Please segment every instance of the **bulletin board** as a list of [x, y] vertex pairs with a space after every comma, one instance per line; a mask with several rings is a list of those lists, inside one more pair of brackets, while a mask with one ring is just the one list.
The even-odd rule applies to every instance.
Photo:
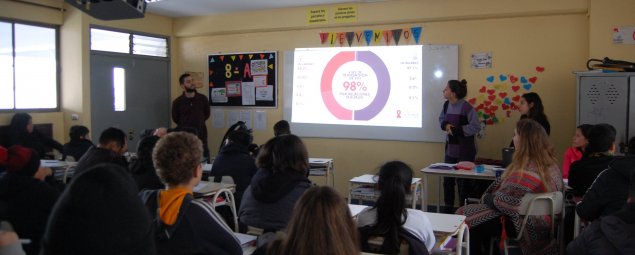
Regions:
[[229, 106], [252, 107], [277, 107], [277, 51], [263, 51], [261, 52], [253, 52], [213, 54], [208, 55], [209, 75], [209, 100], [211, 106]]

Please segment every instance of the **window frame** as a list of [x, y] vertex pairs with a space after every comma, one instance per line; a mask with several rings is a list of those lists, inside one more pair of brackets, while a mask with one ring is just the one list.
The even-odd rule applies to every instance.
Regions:
[[[144, 32], [136, 31], [126, 29], [116, 28], [91, 24], [88, 31], [89, 37], [89, 51], [92, 53], [104, 54], [125, 55], [145, 58], [144, 57], [155, 59], [171, 60], [171, 45], [170, 36], [163, 35]], [[111, 51], [95, 50], [92, 49], [92, 36], [91, 29], [97, 29], [115, 32], [126, 33], [129, 35], [129, 46], [128, 53], [115, 52]], [[161, 38], [166, 40], [166, 57], [140, 54], [133, 53], [134, 45], [133, 35], [137, 35], [149, 37]]]
[[[13, 95], [14, 105], [12, 109], [0, 109], [0, 113], [38, 112], [59, 112], [61, 108], [61, 68], [60, 33], [60, 27], [59, 25], [15, 19], [4, 18], [0, 17], [0, 22], [11, 23], [12, 29], [11, 28], [12, 36], [12, 56], [13, 64], [12, 62], [13, 82]], [[16, 55], [15, 48], [16, 48], [15, 41], [15, 25], [17, 24], [40, 27], [53, 29], [55, 32], [55, 42], [56, 76], [55, 86], [56, 92], [56, 108], [16, 108], [15, 95], [16, 86], [15, 71], [15, 59]]]

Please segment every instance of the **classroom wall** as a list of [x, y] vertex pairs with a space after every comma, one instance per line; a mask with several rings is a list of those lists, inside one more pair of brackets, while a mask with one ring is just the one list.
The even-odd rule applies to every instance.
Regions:
[[[575, 81], [572, 71], [582, 69], [588, 53], [588, 23], [586, 1], [547, 1], [515, 2], [492, 0], [475, 3], [468, 1], [454, 1], [450, 3], [435, 1], [392, 1], [368, 4], [358, 4], [359, 22], [346, 25], [311, 27], [306, 25], [305, 8], [301, 8], [176, 19], [174, 34], [180, 37], [178, 50], [181, 70], [206, 72], [206, 54], [221, 52], [244, 52], [262, 50], [278, 50], [280, 59], [279, 66], [285, 61], [282, 53], [298, 47], [321, 47], [318, 32], [357, 31], [367, 29], [390, 29], [423, 25], [422, 43], [447, 44], [459, 44], [459, 77], [468, 80], [469, 97], [477, 96], [476, 90], [487, 84], [486, 76], [504, 74], [536, 75], [539, 80], [532, 91], [538, 92], [543, 97], [552, 126], [552, 136], [559, 158], [570, 143], [575, 121], [575, 104], [574, 97]], [[436, 143], [337, 139], [305, 138], [310, 155], [316, 157], [329, 157], [335, 159], [336, 177], [335, 186], [343, 195], [348, 192], [348, 179], [358, 175], [375, 172], [383, 161], [399, 159], [407, 162], [417, 171], [431, 163], [443, 161], [443, 144]], [[516, 112], [503, 123], [487, 127], [487, 135], [479, 141], [479, 157], [500, 158], [500, 149], [510, 143], [513, 132], [513, 125], [520, 115]], [[492, 51], [494, 58], [493, 69], [470, 69], [470, 53]], [[211, 151], [215, 152], [226, 129], [209, 128]], [[275, 109], [266, 109], [269, 126], [282, 118], [282, 106]], [[255, 131], [255, 142], [262, 144], [273, 135], [270, 127], [266, 131]], [[547, 70], [538, 75], [535, 70], [535, 66], [543, 66]], [[289, 86], [279, 79], [278, 87]], [[278, 96], [282, 98], [283, 89], [278, 89]], [[434, 93], [442, 96], [442, 91], [428, 91]], [[437, 185], [432, 185], [434, 197]], [[278, 77], [284, 76], [279, 67]], [[267, 17], [285, 17], [278, 19], [272, 19]]]
[[[92, 18], [81, 11], [65, 3], [61, 0], [42, 0], [38, 1], [30, 0], [35, 3], [64, 9], [64, 11], [16, 2], [8, 1], [0, 1], [0, 17], [24, 21], [60, 25], [61, 80], [60, 85], [60, 110], [55, 112], [28, 112], [32, 115], [34, 123], [52, 123], [54, 138], [63, 143], [69, 140], [68, 135], [68, 129], [73, 125], [84, 125], [90, 128], [91, 124], [90, 85], [90, 48], [89, 27], [93, 25], [149, 33], [159, 35], [168, 36], [171, 42], [175, 41], [172, 35], [172, 18], [147, 13], [145, 18], [141, 19], [110, 21], [104, 21]], [[0, 125], [8, 125], [14, 112], [2, 112], [0, 116]], [[79, 120], [71, 120], [72, 113], [79, 115]], [[90, 134], [94, 140], [98, 139], [99, 132]], [[170, 49], [170, 55], [175, 56], [174, 48]], [[172, 57], [172, 66], [179, 61]], [[172, 67], [172, 78], [176, 68]]]
[[607, 57], [613, 59], [626, 60], [631, 62], [635, 62], [635, 45], [621, 44], [614, 44], [612, 41], [613, 28], [623, 26], [635, 27], [635, 1], [629, 0], [589, 0], [589, 15], [590, 19], [589, 34], [589, 58], [601, 59]]

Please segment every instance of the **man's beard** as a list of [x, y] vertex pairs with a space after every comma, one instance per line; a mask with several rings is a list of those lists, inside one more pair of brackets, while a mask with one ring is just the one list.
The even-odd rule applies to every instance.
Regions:
[[194, 88], [185, 88], [185, 91], [189, 93], [197, 92], [196, 91], [196, 89]]

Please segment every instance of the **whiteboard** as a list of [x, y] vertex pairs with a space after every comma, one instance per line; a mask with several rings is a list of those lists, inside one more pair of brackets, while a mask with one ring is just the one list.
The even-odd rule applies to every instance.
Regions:
[[[441, 94], [448, 80], [458, 79], [458, 45], [423, 45], [422, 54], [422, 110], [423, 114], [421, 128], [366, 126], [331, 125], [298, 123], [290, 122], [292, 132], [300, 137], [337, 138], [408, 141], [445, 142], [445, 133], [439, 128], [438, 119], [445, 100]], [[293, 90], [293, 70], [294, 51], [284, 51], [284, 81], [283, 114], [284, 119], [290, 121]]]

